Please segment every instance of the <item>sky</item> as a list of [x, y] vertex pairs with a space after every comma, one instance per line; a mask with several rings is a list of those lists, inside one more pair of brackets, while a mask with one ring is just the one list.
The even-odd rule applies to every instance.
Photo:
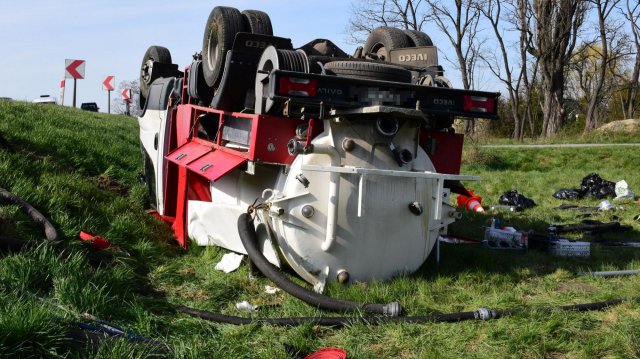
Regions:
[[[107, 111], [107, 92], [102, 89], [102, 82], [107, 75], [115, 75], [116, 86], [120, 81], [137, 79], [142, 58], [147, 48], [152, 45], [166, 46], [171, 52], [173, 61], [182, 68], [190, 64], [193, 53], [201, 51], [204, 27], [210, 11], [216, 6], [233, 6], [240, 10], [253, 9], [265, 11], [270, 15], [275, 35], [292, 39], [294, 46], [299, 47], [316, 38], [328, 38], [348, 53], [353, 53], [356, 46], [346, 43], [344, 34], [349, 16], [349, 0], [302, 1], [280, 0], [240, 0], [230, 1], [182, 0], [178, 1], [146, 0], [133, 1], [113, 0], [0, 0], [0, 66], [3, 70], [3, 79], [0, 83], [0, 96], [29, 101], [46, 94], [59, 98], [59, 83], [64, 75], [65, 58], [86, 60], [85, 79], [77, 80], [77, 107], [83, 102], [96, 102], [103, 113]], [[64, 105], [72, 106], [73, 80], [67, 78]], [[112, 91], [112, 96], [120, 95]]]

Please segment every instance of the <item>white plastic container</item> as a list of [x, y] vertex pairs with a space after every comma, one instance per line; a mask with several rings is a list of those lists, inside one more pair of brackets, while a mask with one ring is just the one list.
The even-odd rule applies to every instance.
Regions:
[[570, 241], [561, 237], [550, 242], [549, 247], [549, 253], [555, 256], [574, 257], [590, 257], [590, 242]]

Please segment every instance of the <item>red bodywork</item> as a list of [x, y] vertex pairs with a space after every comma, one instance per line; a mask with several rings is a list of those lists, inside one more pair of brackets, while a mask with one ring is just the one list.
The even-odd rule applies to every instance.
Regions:
[[[295, 157], [288, 154], [287, 142], [296, 136], [296, 127], [304, 122], [300, 119], [240, 113], [232, 113], [195, 105], [187, 94], [186, 87], [189, 68], [184, 72], [184, 84], [181, 104], [176, 107], [170, 107], [168, 154], [166, 157], [164, 203], [164, 215], [160, 218], [171, 224], [176, 240], [182, 247], [186, 248], [188, 236], [186, 218], [188, 200], [211, 201], [210, 182], [214, 182], [234, 169], [244, 165], [249, 161], [258, 163], [291, 164]], [[459, 174], [463, 139], [462, 135], [431, 131], [422, 131], [420, 135], [420, 144], [430, 157], [437, 171], [441, 173]], [[230, 147], [225, 145], [225, 131], [235, 129], [225, 127], [226, 122], [249, 121], [242, 127], [248, 130], [248, 142], [243, 146]], [[214, 140], [207, 140], [198, 137], [199, 119], [208, 114], [208, 121], [218, 122], [218, 129]], [[322, 131], [322, 123], [309, 118], [307, 144]]]
[[[296, 128], [302, 121], [295, 119], [261, 115], [234, 113], [193, 105], [183, 90], [183, 102], [169, 112], [170, 119], [169, 144], [165, 173], [164, 212], [162, 219], [171, 223], [176, 239], [181, 246], [186, 247], [188, 237], [186, 220], [188, 200], [211, 201], [210, 182], [214, 182], [229, 172], [249, 161], [265, 163], [290, 164], [295, 157], [289, 155], [287, 148], [288, 141], [295, 136]], [[224, 125], [231, 121], [248, 121], [243, 127], [249, 129], [247, 146], [225, 147], [225, 131], [235, 130]], [[198, 137], [199, 119], [208, 114], [207, 121], [217, 122], [218, 129], [214, 140], [207, 140]], [[188, 69], [185, 73], [185, 84], [188, 74]]]

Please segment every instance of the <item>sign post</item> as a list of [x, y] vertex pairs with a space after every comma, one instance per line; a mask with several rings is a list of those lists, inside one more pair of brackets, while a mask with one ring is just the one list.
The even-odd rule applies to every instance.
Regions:
[[107, 91], [108, 93], [108, 114], [110, 114], [110, 95], [114, 88], [115, 77], [112, 75], [108, 75], [103, 81], [103, 89]]
[[121, 94], [126, 106], [126, 111], [125, 115], [130, 116], [131, 95], [131, 89], [125, 88], [121, 93]]
[[85, 61], [83, 60], [65, 59], [65, 78], [74, 78], [73, 99], [73, 107], [76, 107], [76, 91], [77, 79], [84, 79], [85, 71]]
[[61, 80], [60, 85], [60, 96], [59, 94], [60, 101], [60, 105], [63, 106], [64, 104], [65, 85], [65, 79], [64, 76]]

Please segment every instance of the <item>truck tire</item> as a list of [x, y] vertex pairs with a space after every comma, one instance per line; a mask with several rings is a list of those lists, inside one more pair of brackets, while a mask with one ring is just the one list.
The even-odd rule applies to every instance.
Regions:
[[271, 21], [268, 14], [264, 12], [257, 10], [246, 10], [242, 12], [243, 18], [245, 31], [248, 31], [254, 34], [259, 34], [273, 36], [273, 30]]
[[153, 66], [153, 62], [157, 62], [169, 64], [172, 64], [171, 54], [167, 48], [160, 46], [150, 46], [145, 53], [142, 61], [140, 73], [140, 99], [139, 104], [141, 109], [143, 109], [148, 97], [152, 80], [151, 78]]
[[433, 46], [433, 43], [430, 37], [425, 33], [420, 31], [414, 30], [404, 30], [405, 35], [407, 36], [414, 47], [431, 46]]
[[410, 83], [412, 79], [412, 75], [410, 71], [398, 66], [381, 63], [371, 62], [345, 61], [335, 61], [324, 64], [328, 73], [341, 76], [365, 79], [370, 79], [395, 82]]
[[379, 59], [384, 60], [388, 59], [388, 51], [393, 49], [409, 47], [411, 46], [409, 38], [402, 30], [391, 27], [378, 27], [370, 33], [366, 41], [363, 49], [363, 53], [376, 55]]
[[219, 84], [222, 76], [227, 53], [232, 47], [236, 34], [244, 31], [243, 15], [236, 8], [217, 6], [211, 12], [206, 24], [204, 33], [202, 54], [203, 70], [205, 80], [208, 86], [215, 87]]

